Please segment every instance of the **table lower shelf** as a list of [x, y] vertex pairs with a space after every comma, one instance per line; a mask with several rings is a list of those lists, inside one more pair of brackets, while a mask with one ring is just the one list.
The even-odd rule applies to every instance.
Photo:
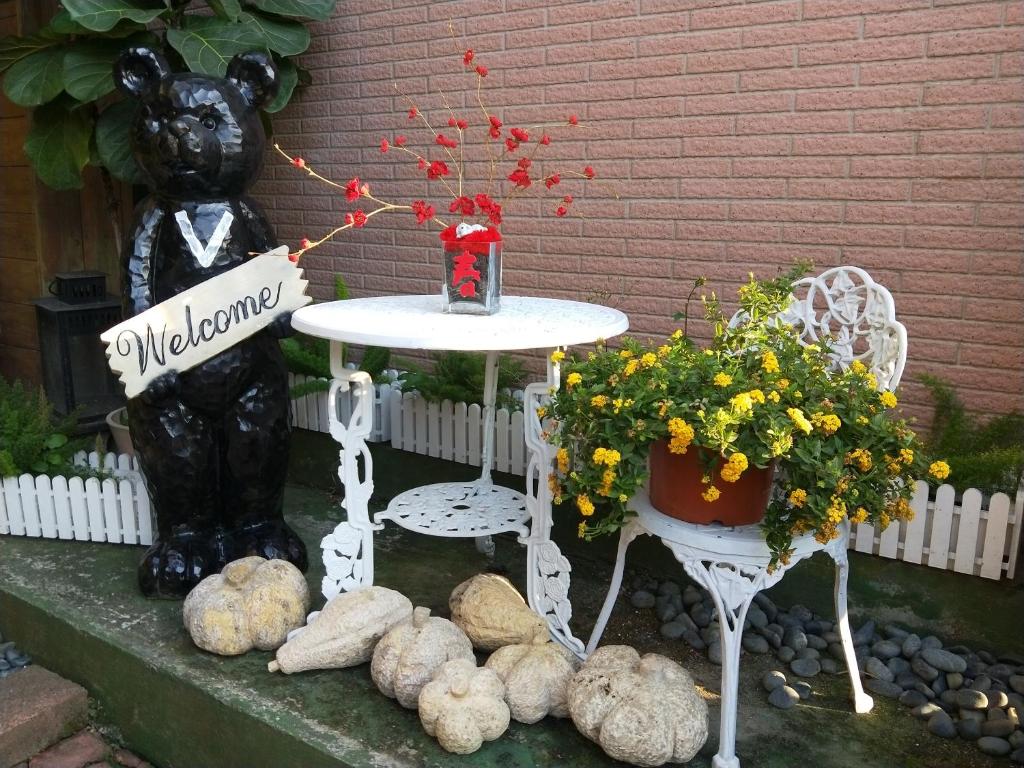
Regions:
[[524, 495], [506, 487], [477, 481], [432, 484], [411, 489], [393, 498], [386, 510], [374, 516], [374, 523], [391, 520], [402, 527], [415, 532], [442, 537], [479, 537], [509, 531], [515, 532], [525, 538], [529, 533], [528, 522], [530, 517]]

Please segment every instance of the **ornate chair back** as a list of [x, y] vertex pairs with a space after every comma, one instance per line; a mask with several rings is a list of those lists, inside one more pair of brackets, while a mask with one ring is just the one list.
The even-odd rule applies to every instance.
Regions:
[[874, 281], [865, 270], [851, 266], [840, 266], [828, 270], [815, 277], [807, 277], [793, 282], [794, 300], [783, 316], [786, 321], [801, 329], [801, 341], [808, 345], [828, 341], [834, 366], [838, 369], [847, 369], [854, 360], [860, 360], [875, 376], [880, 390], [895, 390], [903, 374], [907, 351], [907, 335], [905, 326], [896, 320], [893, 298], [889, 290]]

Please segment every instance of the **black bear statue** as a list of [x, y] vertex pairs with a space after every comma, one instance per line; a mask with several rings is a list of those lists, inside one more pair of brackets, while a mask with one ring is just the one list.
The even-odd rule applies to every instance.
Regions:
[[[187, 371], [164, 373], [127, 404], [131, 434], [156, 512], [158, 536], [138, 567], [141, 592], [150, 597], [182, 598], [205, 576], [218, 572], [228, 561], [248, 555], [286, 559], [305, 571], [308, 560], [303, 542], [283, 520], [283, 495], [290, 443], [288, 378], [278, 339], [290, 333], [290, 314], [281, 314], [267, 328]], [[138, 206], [123, 258], [124, 315], [134, 316], [279, 244], [260, 207], [245, 194], [261, 171], [265, 135], [257, 109], [276, 95], [279, 76], [271, 58], [263, 52], [240, 53], [230, 61], [225, 78], [190, 73], [173, 74], [161, 54], [140, 46], [126, 51], [115, 65], [114, 80], [120, 89], [140, 102], [131, 130], [132, 151], [152, 190]]]

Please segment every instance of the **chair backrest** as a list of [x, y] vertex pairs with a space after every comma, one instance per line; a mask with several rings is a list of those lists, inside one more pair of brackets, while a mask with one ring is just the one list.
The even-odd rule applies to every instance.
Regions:
[[880, 390], [895, 389], [903, 374], [907, 351], [907, 335], [905, 326], [896, 320], [893, 297], [885, 287], [875, 282], [865, 270], [851, 266], [840, 266], [828, 270], [815, 277], [802, 278], [793, 283], [794, 300], [783, 316], [786, 321], [801, 329], [801, 342], [808, 345], [827, 340], [835, 368], [847, 369], [854, 360], [860, 360], [875, 376]]

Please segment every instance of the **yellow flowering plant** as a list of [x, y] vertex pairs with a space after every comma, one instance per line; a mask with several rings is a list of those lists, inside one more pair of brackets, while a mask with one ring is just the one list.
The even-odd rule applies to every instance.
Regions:
[[[703, 468], [703, 500], [714, 504], [724, 488], [754, 467], [776, 469], [775, 489], [761, 525], [775, 565], [788, 561], [794, 536], [813, 531], [821, 542], [836, 538], [841, 520], [869, 521], [883, 528], [891, 521], [909, 519], [913, 481], [928, 474], [942, 480], [949, 472], [943, 461], [929, 464], [913, 431], [890, 411], [898, 404], [894, 392], [879, 392], [873, 375], [858, 361], [845, 371], [834, 371], [827, 344], [804, 346], [797, 329], [780, 319], [791, 300], [791, 284], [805, 270], [804, 266], [770, 281], [751, 280], [740, 288], [738, 319], [729, 324], [715, 295], [702, 296], [706, 317], [714, 328], [711, 342], [700, 349], [681, 328], [659, 345], [626, 338], [620, 350], [600, 344], [585, 356], [565, 360], [565, 386], [554, 396], [549, 412], [556, 425], [549, 438], [557, 447], [557, 470], [549, 480], [556, 502], [571, 505], [580, 516], [579, 535], [588, 539], [618, 530], [629, 516], [629, 500], [647, 481], [650, 446], [661, 439], [675, 455], [696, 449]], [[704, 281], [697, 280], [691, 298]]]

